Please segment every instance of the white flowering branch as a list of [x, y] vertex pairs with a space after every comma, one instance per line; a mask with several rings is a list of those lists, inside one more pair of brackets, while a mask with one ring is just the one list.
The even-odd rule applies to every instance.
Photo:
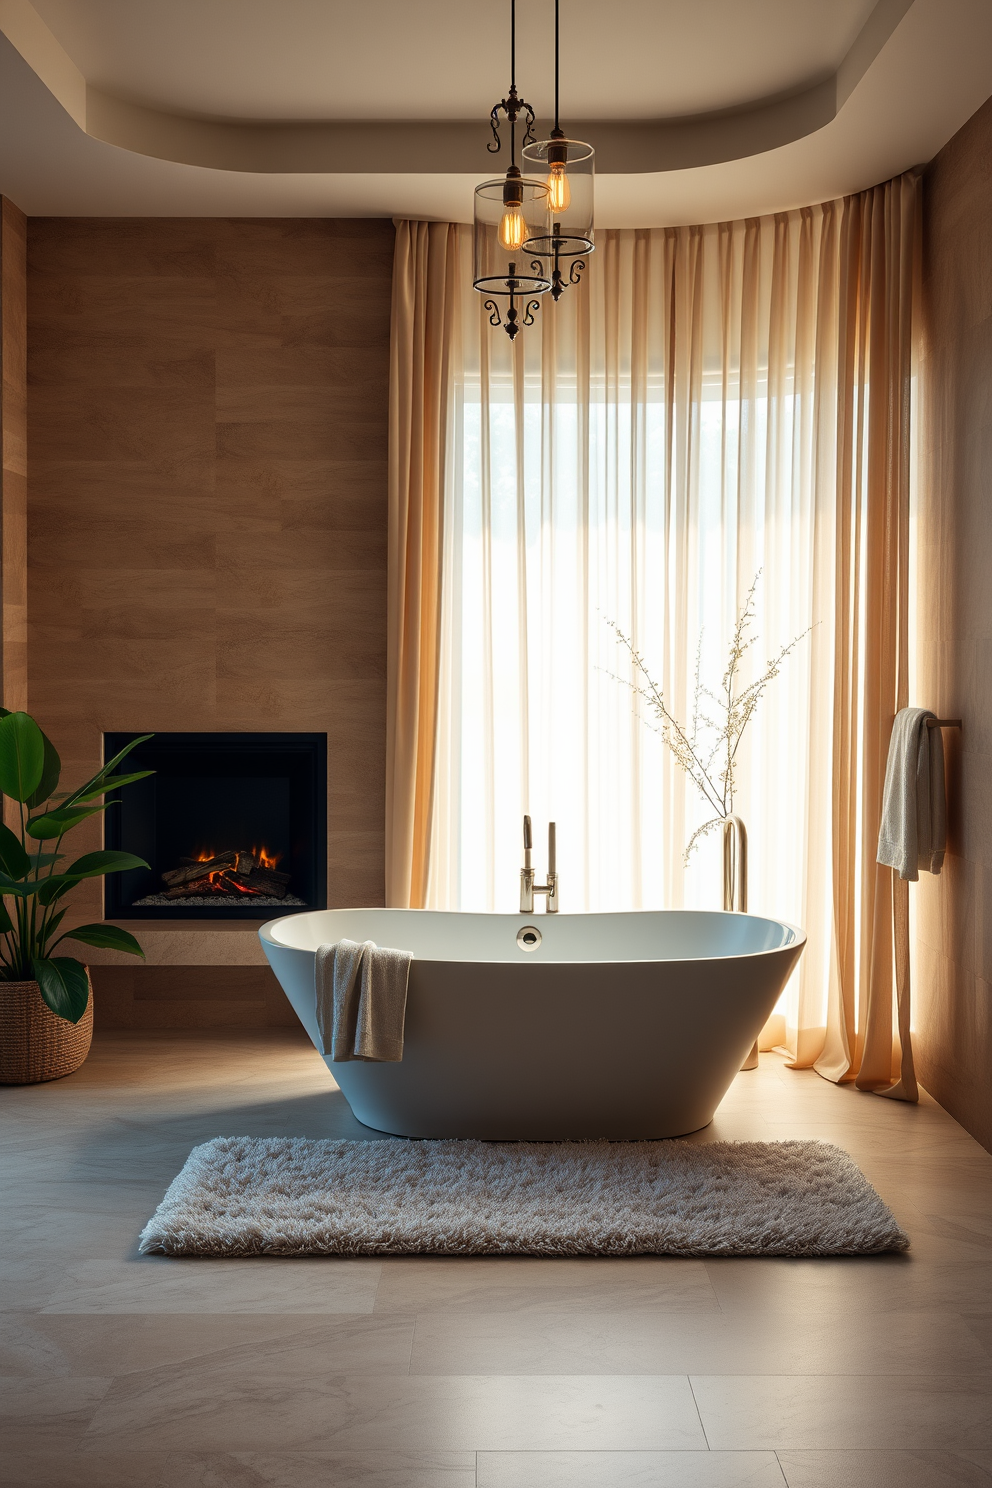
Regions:
[[[738, 616], [730, 644], [727, 663], [718, 691], [702, 685], [702, 632], [697, 647], [691, 724], [683, 725], [668, 708], [661, 688], [653, 679], [639, 650], [614, 621], [607, 621], [631, 659], [635, 681], [608, 673], [646, 703], [650, 714], [643, 721], [658, 734], [715, 814], [693, 832], [684, 852], [686, 864], [697, 842], [733, 814], [737, 782], [737, 754], [745, 731], [768, 685], [777, 677], [785, 659], [811, 631], [811, 626], [782, 648], [768, 664], [760, 678], [742, 687], [740, 674], [745, 657], [757, 638], [749, 633], [755, 618], [755, 597], [762, 570], [757, 571]], [[705, 738], [713, 740], [710, 748], [703, 747]], [[716, 717], [711, 716], [708, 705], [714, 705]]]

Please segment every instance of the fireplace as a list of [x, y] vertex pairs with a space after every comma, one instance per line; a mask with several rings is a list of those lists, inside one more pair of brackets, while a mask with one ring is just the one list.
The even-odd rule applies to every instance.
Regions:
[[[150, 769], [156, 773], [125, 788], [105, 816], [105, 846], [131, 852], [147, 860], [150, 869], [109, 876], [105, 881], [105, 916], [112, 920], [189, 918], [260, 919], [326, 906], [326, 734], [303, 733], [159, 733], [133, 749], [122, 769]], [[139, 735], [132, 733], [105, 733], [103, 758], [108, 759]]]

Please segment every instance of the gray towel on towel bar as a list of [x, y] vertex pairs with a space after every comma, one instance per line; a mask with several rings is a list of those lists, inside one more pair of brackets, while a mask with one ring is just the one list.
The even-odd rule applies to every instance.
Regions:
[[882, 813], [877, 854], [878, 862], [896, 869], [904, 880], [917, 881], [921, 869], [938, 875], [942, 866], [946, 840], [946, 816], [943, 745], [940, 727], [928, 727], [926, 720], [935, 716], [927, 709], [906, 707], [896, 714], [890, 739], [883, 793]]
[[321, 1038], [321, 1051], [337, 1061], [356, 1060], [398, 1062], [403, 1058], [405, 1016], [411, 953], [378, 946], [372, 941], [358, 943], [344, 939], [318, 947], [315, 958], [316, 1017]]

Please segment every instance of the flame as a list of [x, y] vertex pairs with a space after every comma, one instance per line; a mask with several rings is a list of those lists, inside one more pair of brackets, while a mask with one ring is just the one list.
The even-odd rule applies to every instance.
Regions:
[[[241, 895], [248, 897], [265, 895], [264, 889], [238, 883], [229, 877], [230, 870], [227, 866], [211, 871], [202, 878], [189, 885], [190, 890], [202, 891], [209, 886], [209, 892], [226, 896]], [[282, 855], [262, 845], [252, 847], [251, 851], [257, 867], [269, 869], [276, 869]], [[198, 849], [195, 855], [195, 862], [208, 862], [219, 855], [215, 849]]]
[[[251, 851], [257, 866], [269, 869], [275, 869], [281, 860], [282, 855], [263, 846], [252, 846]], [[219, 855], [215, 849], [201, 849], [196, 852], [194, 860], [198, 862], [208, 862]], [[222, 869], [208, 875], [212, 878]]]
[[242, 895], [246, 897], [259, 896], [265, 893], [264, 889], [241, 884], [230, 878], [226, 869], [213, 871], [202, 879], [196, 881], [189, 886], [191, 891], [202, 891], [207, 887], [211, 893], [227, 896]]

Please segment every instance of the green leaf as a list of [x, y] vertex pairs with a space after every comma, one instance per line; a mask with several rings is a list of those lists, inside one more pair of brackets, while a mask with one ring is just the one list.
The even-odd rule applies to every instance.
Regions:
[[51, 840], [57, 838], [70, 830], [86, 818], [106, 810], [105, 806], [93, 807], [60, 807], [28, 821], [26, 828], [28, 835], [37, 840]]
[[45, 928], [44, 942], [40, 945], [43, 953], [47, 945], [50, 944], [53, 935], [68, 911], [68, 906], [54, 914], [49, 920]]
[[26, 802], [37, 788], [42, 778], [45, 760], [44, 737], [36, 722], [27, 713], [17, 712], [0, 719], [0, 792], [19, 802]]
[[42, 881], [37, 891], [39, 902], [43, 905], [47, 906], [55, 902], [73, 889], [80, 882], [80, 878], [64, 875], [53, 875]]
[[47, 958], [33, 957], [31, 963], [33, 974], [39, 985], [42, 997], [51, 1010], [71, 1023], [78, 1023], [86, 1011], [89, 993], [89, 985], [85, 967], [76, 959], [67, 957]]
[[139, 956], [144, 960], [144, 953], [135, 937], [128, 932], [116, 926], [102, 923], [77, 927], [65, 933], [62, 939], [73, 939], [94, 947], [111, 949]]
[[33, 793], [28, 799], [26, 804], [33, 809], [41, 805], [51, 797], [59, 782], [61, 771], [61, 762], [60, 757], [48, 737], [42, 732], [44, 751], [44, 760], [41, 780]]
[[77, 879], [100, 876], [115, 872], [120, 872], [136, 868], [149, 868], [149, 864], [144, 860], [132, 854], [115, 850], [100, 850], [82, 856], [69, 866], [65, 876]]
[[27, 853], [18, 838], [10, 828], [0, 823], [0, 870], [14, 880], [23, 878], [30, 872], [31, 864]]
[[150, 770], [144, 770], [120, 776], [109, 777], [105, 779], [94, 789], [75, 793], [74, 802], [79, 803], [88, 801], [138, 780], [148, 777], [157, 772]]
[[138, 737], [131, 741], [116, 755], [108, 762], [104, 765], [102, 773], [107, 774], [117, 766], [119, 762], [125, 758], [132, 750], [140, 744], [154, 737], [154, 733], [150, 733]]
[[0, 900], [0, 933], [10, 932], [14, 930], [14, 924], [2, 900]]
[[66, 855], [62, 853], [55, 853], [36, 850], [28, 852], [28, 855], [32, 870], [37, 870], [62, 860]]
[[102, 793], [103, 783], [111, 772], [124, 757], [140, 744], [153, 737], [153, 733], [139, 737], [133, 740], [108, 762], [94, 776], [75, 791], [69, 794], [64, 800], [64, 805], [70, 805], [93, 795]]
[[23, 882], [14, 880], [4, 873], [0, 873], [0, 895], [7, 894], [26, 899], [40, 893], [41, 885], [36, 882]]

